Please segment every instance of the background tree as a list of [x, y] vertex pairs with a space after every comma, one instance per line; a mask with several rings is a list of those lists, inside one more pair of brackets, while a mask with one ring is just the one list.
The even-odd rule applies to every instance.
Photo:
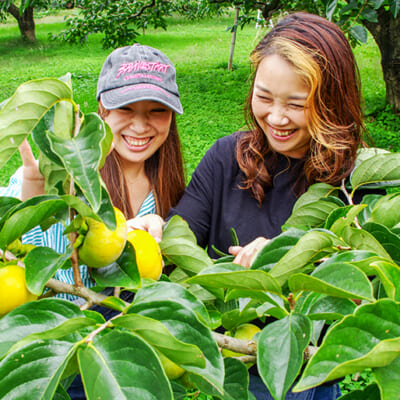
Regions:
[[340, 2], [336, 0], [319, 0], [315, 1], [305, 0], [290, 1], [282, 0], [259, 1], [255, 0], [235, 0], [231, 1], [217, 0], [209, 0], [210, 4], [217, 8], [240, 7], [241, 11], [238, 21], [238, 26], [256, 22], [256, 10], [261, 10], [265, 20], [269, 21], [279, 13], [304, 10], [324, 16], [338, 24], [348, 36], [353, 44], [365, 43], [367, 39], [367, 29], [371, 34], [380, 49], [382, 70], [386, 88], [386, 99], [396, 113], [400, 113], [400, 19], [399, 15], [400, 7], [400, 0], [348, 0]]

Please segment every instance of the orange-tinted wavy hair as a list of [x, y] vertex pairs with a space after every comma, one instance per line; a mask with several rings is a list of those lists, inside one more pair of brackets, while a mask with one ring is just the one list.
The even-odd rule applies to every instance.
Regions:
[[[162, 145], [150, 158], [145, 161], [145, 171], [151, 183], [155, 197], [157, 214], [165, 218], [170, 208], [177, 204], [183, 193], [185, 186], [185, 178], [180, 140], [178, 134], [175, 113], [173, 113], [169, 133], [166, 140]], [[122, 172], [120, 157], [114, 149], [108, 156], [104, 165], [100, 172], [109, 192], [113, 205], [121, 210], [127, 219], [135, 217], [130, 205], [127, 183]], [[103, 119], [108, 115], [109, 111], [104, 108], [100, 101], [99, 106], [98, 113]]]
[[306, 119], [311, 139], [309, 151], [304, 160], [304, 167], [293, 186], [296, 195], [303, 193], [309, 185], [318, 182], [325, 182], [337, 186], [342, 179], [348, 176], [353, 168], [357, 150], [362, 142], [362, 135], [364, 130], [359, 73], [352, 50], [342, 31], [333, 23], [321, 17], [311, 14], [299, 12], [285, 17], [261, 40], [250, 56], [253, 67], [253, 80], [246, 104], [246, 117], [250, 130], [241, 137], [237, 146], [236, 155], [239, 165], [246, 177], [241, 188], [251, 190], [253, 196], [261, 203], [265, 195], [264, 191], [272, 185], [270, 173], [275, 167], [277, 158], [268, 156], [268, 166], [265, 161], [267, 155], [274, 152], [270, 147], [265, 135], [257, 123], [252, 110], [252, 99], [254, 87], [254, 79], [261, 61], [269, 55], [278, 55], [290, 63], [309, 88], [310, 92], [306, 102]]

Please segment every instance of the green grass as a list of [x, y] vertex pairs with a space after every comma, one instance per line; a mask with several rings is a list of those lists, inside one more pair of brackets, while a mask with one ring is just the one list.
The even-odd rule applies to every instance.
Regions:
[[[232, 24], [233, 15], [193, 22], [177, 17], [169, 18], [168, 31], [148, 29], [144, 36], [139, 37], [139, 42], [158, 48], [167, 54], [176, 66], [184, 114], [178, 117], [178, 126], [183, 145], [187, 169], [189, 177], [204, 153], [217, 138], [231, 133], [244, 125], [243, 107], [249, 85], [248, 77], [250, 69], [247, 57], [263, 33], [251, 26], [237, 32], [233, 71], [227, 71], [231, 35], [225, 28]], [[79, 103], [83, 112], [97, 111], [97, 103], [95, 98], [97, 78], [103, 63], [110, 51], [101, 48], [101, 35], [91, 35], [86, 45], [75, 46], [51, 40], [48, 34], [58, 34], [63, 28], [63, 16], [55, 16], [51, 15], [37, 20], [36, 31], [38, 42], [33, 45], [22, 42], [17, 26], [9, 22], [0, 26], [0, 101], [10, 97], [17, 87], [27, 80], [45, 77], [59, 77], [71, 71], [75, 102]], [[388, 111], [382, 111], [385, 99], [385, 90], [379, 60], [379, 52], [374, 42], [370, 40], [367, 45], [356, 48], [355, 53], [359, 64], [368, 114], [367, 126], [377, 146], [400, 151], [399, 118]], [[0, 179], [0, 185], [5, 185], [9, 177], [21, 163], [17, 153], [3, 169]]]

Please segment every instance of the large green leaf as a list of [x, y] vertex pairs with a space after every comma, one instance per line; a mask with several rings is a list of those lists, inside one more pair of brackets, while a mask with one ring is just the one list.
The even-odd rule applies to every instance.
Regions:
[[355, 311], [356, 305], [352, 300], [334, 297], [314, 292], [305, 292], [296, 302], [294, 311], [308, 316], [312, 320], [333, 320], [340, 319], [346, 315], [351, 314]]
[[395, 262], [400, 265], [400, 237], [392, 232], [385, 226], [379, 223], [369, 222], [364, 224], [363, 228], [374, 236], [380, 243], [390, 255]]
[[163, 232], [162, 239], [161, 243], [166, 239], [173, 237], [177, 237], [182, 239], [186, 239], [190, 241], [195, 244], [197, 243], [196, 237], [193, 232], [189, 227], [188, 223], [181, 217], [177, 215], [173, 215], [167, 222], [163, 228]]
[[[387, 296], [391, 299], [396, 301], [400, 301], [400, 268], [397, 264], [383, 260], [378, 260], [370, 263], [369, 268], [373, 269], [375, 273], [379, 278], [380, 281], [383, 285]], [[362, 268], [362, 266], [359, 267]]]
[[224, 388], [224, 392], [220, 393], [207, 382], [200, 377], [195, 375], [192, 379], [201, 392], [210, 396], [213, 398], [224, 400], [248, 400], [249, 398], [248, 386], [249, 380], [246, 366], [238, 360], [229, 357], [224, 359], [225, 373]]
[[162, 323], [156, 320], [136, 314], [129, 314], [127, 315], [123, 315], [113, 320], [113, 325], [125, 328], [131, 330], [141, 337], [152, 346], [156, 348], [172, 361], [184, 368], [186, 365], [190, 365], [201, 368], [205, 368], [205, 362], [203, 354], [198, 347], [192, 344], [188, 344], [178, 340], [174, 337]]
[[267, 291], [278, 294], [281, 294], [281, 287], [277, 281], [265, 271], [261, 270], [250, 270], [233, 263], [218, 263], [211, 267], [204, 269], [197, 275], [187, 280], [190, 283], [196, 283], [206, 287], [234, 289], [245, 289], [261, 291]]
[[298, 241], [306, 232], [306, 231], [294, 228], [291, 228], [272, 239], [261, 249], [252, 263], [250, 269], [260, 269], [265, 271], [269, 271]]
[[144, 287], [136, 293], [134, 301], [135, 304], [145, 302], [149, 302], [157, 300], [167, 300], [176, 301], [195, 312], [200, 321], [206, 326], [210, 326], [210, 321], [207, 309], [202, 302], [198, 300], [195, 296], [181, 285], [174, 283], [163, 282], [159, 281], [151, 284]]
[[400, 11], [400, 0], [391, 0], [390, 3], [390, 10], [395, 18], [397, 18], [398, 14]]
[[289, 279], [289, 289], [294, 292], [305, 291], [312, 291], [336, 297], [345, 298], [363, 299], [373, 301], [373, 287], [367, 276], [358, 268], [348, 263], [334, 263], [326, 265], [322, 265], [314, 271], [311, 275], [301, 274], [292, 275]]
[[11, 311], [0, 320], [0, 357], [2, 357], [15, 343], [29, 335], [34, 333], [43, 332], [54, 328], [73, 318], [77, 318], [84, 317], [84, 315], [77, 305], [67, 301], [59, 299], [41, 299], [43, 300], [34, 301], [27, 303]]
[[334, 197], [329, 197], [325, 198], [322, 198], [313, 202], [304, 205], [296, 209], [284, 224], [284, 228], [292, 226], [294, 227], [298, 226], [313, 227], [317, 227], [322, 226], [329, 214], [334, 210], [341, 206], [343, 206], [343, 202]]
[[1, 196], [0, 199], [0, 216], [2, 217], [9, 212], [12, 208], [21, 203], [21, 200], [18, 199], [14, 197]]
[[20, 237], [25, 233], [37, 226], [44, 220], [49, 217], [62, 210], [67, 208], [66, 203], [61, 199], [54, 196], [45, 196], [38, 196], [20, 204], [18, 210], [14, 209], [13, 213], [4, 223], [0, 231], [0, 247], [2, 248]]
[[379, 368], [374, 368], [373, 373], [379, 386], [381, 393], [381, 400], [390, 400], [398, 398], [400, 393], [399, 389], [400, 385], [400, 357], [397, 357], [392, 363], [387, 366]]
[[389, 194], [380, 198], [375, 204], [367, 221], [365, 222], [373, 222], [378, 223], [387, 227], [387, 228], [391, 228], [400, 222], [400, 193], [396, 192], [395, 193]]
[[46, 112], [58, 102], [64, 100], [72, 102], [72, 92], [69, 86], [60, 80], [49, 78], [45, 78], [27, 82], [18, 87], [16, 91], [6, 104], [0, 110], [0, 146], [2, 150], [0, 154], [0, 168], [3, 167], [8, 160], [17, 150], [19, 146], [33, 129]]
[[29, 399], [35, 400], [52, 399], [60, 381], [63, 373], [69, 361], [73, 356], [76, 350], [74, 344], [66, 341], [51, 340], [43, 341], [39, 340], [31, 343], [24, 347], [10, 354], [0, 362], [0, 399], [25, 399], [29, 393]]
[[378, 154], [363, 161], [358, 167], [354, 169], [351, 175], [350, 182], [354, 192], [358, 187], [369, 184], [379, 182], [390, 184], [391, 181], [400, 181], [400, 155], [397, 153], [386, 153], [382, 154]]
[[288, 251], [275, 265], [270, 271], [270, 275], [274, 277], [277, 280], [279, 284], [283, 285], [292, 274], [302, 271], [309, 263], [316, 261], [323, 256], [334, 251], [333, 249], [333, 245], [335, 238], [333, 235], [327, 232], [318, 230], [313, 230], [308, 232], [300, 238], [297, 244]]
[[347, 226], [354, 224], [355, 219], [362, 210], [368, 206], [361, 204], [360, 205], [356, 205], [341, 207], [335, 210], [329, 215], [327, 220], [326, 220], [324, 228], [330, 230], [337, 235], [340, 235], [341, 231]]
[[102, 181], [98, 170], [102, 156], [101, 142], [106, 136], [108, 132], [105, 128], [104, 121], [96, 114], [92, 113], [86, 115], [78, 135], [70, 139], [66, 139], [58, 137], [52, 134], [48, 134], [52, 149], [62, 161], [66, 170], [73, 177], [74, 181], [79, 187], [93, 209], [96, 213], [100, 208], [102, 197]]
[[341, 232], [341, 237], [352, 249], [357, 250], [363, 250], [371, 252], [375, 252], [379, 256], [386, 259], [391, 260], [391, 258], [389, 254], [378, 240], [370, 233], [365, 230], [356, 228], [350, 226], [346, 226]]
[[141, 284], [140, 274], [139, 273], [136, 262], [135, 251], [132, 245], [127, 240], [123, 251], [119, 258], [112, 264], [103, 268], [95, 269], [92, 270], [92, 276], [99, 285], [104, 287], [111, 286], [117, 287], [118, 286], [129, 289], [137, 289]]
[[358, 390], [354, 390], [348, 393], [347, 393], [340, 397], [340, 400], [383, 400], [380, 395], [380, 392], [377, 384], [375, 383], [374, 383], [362, 389]]
[[66, 264], [71, 266], [70, 257], [72, 253], [72, 249], [69, 248], [65, 254], [60, 254], [48, 247], [36, 247], [30, 251], [24, 259], [26, 284], [29, 290], [34, 294], [41, 295], [47, 282], [55, 273], [60, 268], [64, 268]]
[[275, 400], [283, 400], [287, 392], [293, 383], [299, 372], [302, 365], [304, 351], [310, 341], [311, 331], [311, 322], [306, 316], [299, 314], [293, 313], [281, 320], [275, 321], [262, 330], [257, 339], [257, 360], [258, 370], [262, 379], [268, 388]]
[[329, 197], [327, 196], [334, 195], [338, 190], [338, 189], [328, 184], [324, 183], [317, 183], [310, 186], [306, 192], [300, 196], [293, 207], [293, 211], [296, 211], [307, 204], [312, 203], [324, 197]]
[[76, 318], [72, 318], [67, 320], [60, 325], [46, 331], [33, 333], [27, 336], [16, 343], [10, 348], [9, 353], [14, 352], [20, 348], [25, 346], [30, 343], [39, 340], [41, 341], [46, 340], [63, 340], [71, 342], [71, 343], [79, 341], [83, 338], [77, 331], [81, 329], [94, 326], [97, 324], [97, 320], [85, 317], [78, 317]]
[[192, 274], [198, 273], [203, 269], [213, 265], [212, 261], [204, 250], [192, 241], [186, 238], [176, 237], [168, 237], [170, 238], [164, 239], [160, 242], [160, 246], [163, 256], [167, 259], [170, 264], [173, 264]]
[[330, 329], [324, 339], [319, 349], [310, 360], [300, 380], [296, 386], [296, 390], [303, 391], [327, 381], [335, 379], [369, 368], [385, 367], [400, 356], [400, 304], [387, 299], [382, 299], [374, 303], [359, 306], [353, 315], [347, 316]]
[[186, 369], [191, 372], [200, 375], [219, 390], [222, 390], [224, 375], [222, 359], [217, 346], [211, 335], [211, 331], [202, 324], [192, 310], [174, 301], [154, 301], [150, 302], [141, 302], [133, 305], [128, 309], [127, 314], [134, 313], [142, 315], [162, 322], [173, 336], [185, 343], [197, 345], [203, 353], [206, 361], [205, 368], [186, 366]]
[[129, 332], [121, 332], [115, 330], [95, 339], [87, 344], [80, 347], [77, 353], [82, 380], [88, 400], [106, 399], [121, 400], [141, 399], [156, 400], [173, 400], [172, 389], [155, 352], [148, 344], [139, 337]]

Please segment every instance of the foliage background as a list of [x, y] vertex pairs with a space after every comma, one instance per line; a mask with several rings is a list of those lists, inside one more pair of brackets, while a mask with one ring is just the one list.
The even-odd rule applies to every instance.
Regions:
[[[205, 152], [217, 138], [231, 133], [244, 125], [243, 107], [249, 85], [248, 77], [250, 70], [248, 60], [248, 55], [263, 34], [263, 29], [257, 29], [252, 25], [238, 30], [235, 49], [233, 71], [227, 71], [231, 34], [225, 29], [233, 24], [233, 13], [218, 18], [195, 21], [186, 20], [182, 17], [169, 17], [168, 29], [149, 29], [139, 38], [139, 42], [158, 48], [167, 54], [176, 66], [184, 114], [178, 117], [178, 125], [184, 149], [188, 178]], [[103, 63], [109, 52], [101, 47], [101, 34], [91, 35], [87, 43], [78, 47], [51, 40], [51, 35], [59, 32], [64, 28], [63, 17], [70, 11], [61, 13], [56, 14], [42, 13], [36, 17], [36, 31], [38, 40], [37, 44], [28, 44], [21, 41], [18, 27], [12, 22], [0, 25], [0, 102], [9, 97], [20, 84], [28, 80], [44, 77], [59, 77], [71, 71], [76, 103], [80, 104], [83, 112], [97, 111], [97, 103], [95, 98], [97, 78]], [[361, 72], [367, 117], [367, 125], [376, 146], [396, 151], [400, 150], [399, 117], [384, 107], [385, 91], [379, 61], [379, 52], [373, 40], [369, 40], [367, 45], [359, 46], [355, 50]], [[20, 163], [19, 157], [15, 156], [3, 170], [0, 179], [0, 185], [4, 185]]]

